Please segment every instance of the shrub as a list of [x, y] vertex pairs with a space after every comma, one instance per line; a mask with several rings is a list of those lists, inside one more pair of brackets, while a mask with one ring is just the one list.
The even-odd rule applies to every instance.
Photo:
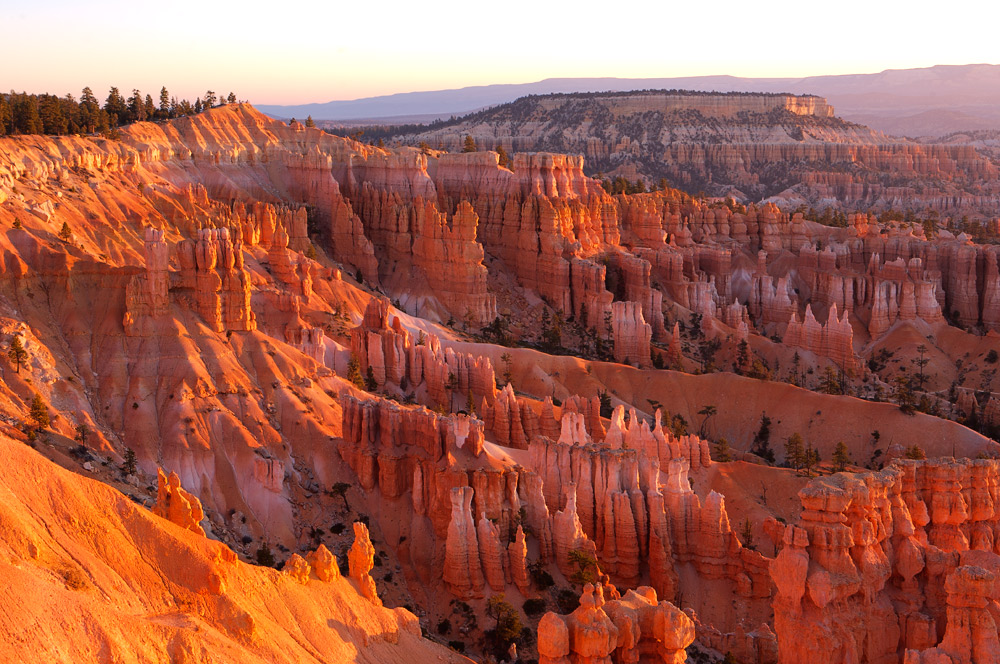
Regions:
[[596, 557], [589, 553], [581, 549], [574, 549], [569, 552], [569, 559], [570, 563], [575, 565], [577, 569], [572, 574], [570, 580], [582, 585], [597, 582], [599, 569]]
[[525, 601], [522, 607], [526, 615], [533, 616], [541, 614], [546, 610], [547, 604], [543, 598], [533, 598]]
[[275, 560], [272, 552], [270, 548], [266, 543], [262, 543], [255, 553], [255, 559], [257, 564], [261, 566], [274, 567], [275, 565]]
[[571, 590], [566, 588], [559, 590], [556, 596], [556, 602], [559, 609], [559, 613], [564, 614], [569, 614], [576, 610], [579, 606], [579, 595]]
[[539, 565], [535, 565], [531, 567], [530, 573], [532, 581], [538, 589], [543, 590], [550, 588], [554, 585], [554, 580], [551, 574]]

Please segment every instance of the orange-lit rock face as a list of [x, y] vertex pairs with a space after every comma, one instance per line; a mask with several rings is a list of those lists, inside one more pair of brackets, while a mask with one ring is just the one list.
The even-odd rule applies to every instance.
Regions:
[[628, 593], [622, 598], [606, 602], [602, 587], [587, 584], [580, 599], [580, 607], [570, 615], [562, 616], [550, 612], [543, 617], [538, 627], [538, 649], [541, 664], [564, 662], [579, 664], [613, 658], [617, 661], [637, 661], [644, 654], [656, 657], [657, 661], [679, 664], [687, 660], [685, 648], [695, 640], [695, 625], [687, 615], [665, 600], [657, 604], [657, 593], [650, 587], [641, 587]]
[[158, 470], [158, 487], [157, 502], [153, 509], [154, 513], [188, 530], [204, 536], [205, 532], [200, 523], [205, 516], [200, 502], [197, 497], [186, 491], [180, 485], [180, 479], [176, 473], [171, 472], [169, 476], [165, 475], [162, 470]]
[[800, 492], [804, 510], [799, 525], [783, 528], [783, 547], [770, 567], [778, 592], [775, 601], [775, 624], [782, 662], [796, 661], [807, 652], [817, 662], [841, 662], [846, 656], [860, 662], [902, 661], [910, 663], [994, 661], [999, 653], [996, 624], [989, 610], [995, 591], [996, 556], [993, 541], [994, 508], [990, 490], [1000, 479], [1000, 468], [995, 461], [951, 461], [943, 460], [909, 461], [876, 474], [819, 479]]
[[[347, 580], [333, 578], [328, 584], [308, 577], [309, 564], [296, 555], [287, 562], [284, 573], [240, 562], [227, 546], [167, 522], [134, 503], [117, 490], [59, 468], [22, 443], [0, 435], [0, 448], [6, 464], [0, 483], [5, 498], [0, 509], [4, 526], [0, 533], [5, 594], [21, 608], [7, 615], [0, 628], [0, 660], [35, 662], [43, 651], [77, 662], [100, 661], [102, 649], [120, 662], [170, 661], [180, 656], [208, 659], [222, 664], [327, 662], [436, 661], [468, 661], [444, 647], [420, 638], [416, 616], [402, 609], [385, 609], [364, 599]], [[41, 628], [45, 636], [31, 636]]]
[[[161, 592], [153, 573], [197, 589], [170, 601], [125, 593], [118, 581], [100, 587], [132, 615], [154, 615], [134, 638], [169, 644], [183, 622], [243, 644], [272, 639], [280, 655], [262, 647], [264, 661], [360, 660], [379, 637], [417, 648], [415, 618], [380, 606], [418, 606], [426, 627], [441, 624], [462, 601], [478, 612], [487, 597], [503, 593], [514, 606], [593, 581], [575, 618], [542, 617], [537, 655], [558, 662], [680, 660], [694, 633], [701, 645], [758, 664], [820, 650], [860, 661], [983, 657], [989, 651], [991, 604], [981, 605], [996, 545], [992, 500], [998, 481], [990, 463], [927, 463], [846, 479], [825, 479], [803, 491], [804, 516], [797, 521], [795, 492], [807, 482], [792, 471], [744, 462], [764, 415], [772, 418], [771, 445], [781, 459], [781, 441], [798, 430], [828, 458], [844, 439], [856, 464], [902, 454], [896, 446], [920, 442], [930, 455], [987, 453], [996, 446], [968, 428], [891, 405], [809, 392], [781, 382], [797, 366], [800, 379], [839, 364], [854, 391], [886, 386], [899, 366], [916, 366], [902, 349], [892, 369], [869, 369], [876, 349], [928, 343], [930, 394], [944, 394], [954, 380], [956, 402], [935, 401], [941, 412], [999, 420], [987, 352], [996, 341], [947, 326], [947, 318], [988, 329], [997, 324], [995, 251], [958, 236], [935, 239], [858, 214], [843, 229], [821, 226], [769, 203], [743, 209], [692, 200], [677, 190], [611, 197], [584, 175], [580, 157], [518, 153], [510, 171], [492, 153], [448, 154], [379, 149], [266, 119], [248, 107], [232, 105], [171, 123], [128, 127], [120, 140], [20, 137], [0, 141], [0, 348], [18, 335], [29, 357], [1, 367], [0, 429], [23, 440], [34, 394], [54, 417], [35, 445], [61, 464], [92, 474], [150, 505], [153, 470], [161, 466], [156, 507], [155, 525], [213, 559], [183, 574], [166, 562], [115, 576]], [[329, 616], [304, 636], [320, 655], [302, 655], [284, 618], [263, 614], [259, 598], [299, 621], [298, 610]], [[283, 573], [240, 567], [267, 543]], [[544, 343], [544, 320], [562, 322], [559, 344]], [[481, 635], [471, 628], [456, 634], [478, 658]], [[723, 435], [736, 462], [715, 463]], [[124, 474], [125, 448], [136, 451], [137, 472]], [[71, 241], [56, 236], [63, 219], [74, 231]], [[651, 369], [664, 359], [674, 371]]]
[[381, 607], [381, 602], [377, 594], [374, 581], [370, 574], [372, 568], [375, 551], [370, 539], [367, 527], [362, 522], [355, 522], [354, 527], [355, 538], [349, 553], [349, 561], [350, 577], [355, 583], [361, 596], [367, 599], [376, 605]]

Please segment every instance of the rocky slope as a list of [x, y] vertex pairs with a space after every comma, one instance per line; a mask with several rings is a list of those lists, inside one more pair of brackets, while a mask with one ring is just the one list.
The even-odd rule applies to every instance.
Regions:
[[0, 566], [5, 580], [2, 593], [6, 607], [0, 625], [4, 661], [99, 662], [313, 662], [346, 661], [378, 663], [410, 661], [470, 661], [421, 637], [416, 617], [403, 609], [386, 609], [361, 596], [357, 587], [338, 573], [336, 562], [302, 566], [286, 565], [283, 572], [239, 562], [231, 549], [152, 514], [105, 484], [62, 470], [23, 444], [3, 436], [0, 443], [6, 466], [0, 484], [4, 499], [0, 508]]
[[662, 178], [693, 194], [699, 192], [755, 201], [771, 197], [785, 206], [839, 207], [845, 209], [935, 209], [944, 214], [996, 214], [1000, 209], [1000, 195], [995, 186], [996, 166], [969, 145], [930, 144], [889, 137], [833, 116], [833, 108], [822, 98], [806, 96], [668, 91], [560, 94], [527, 97], [451, 121], [422, 133], [398, 135], [395, 141], [460, 151], [467, 135], [487, 150], [501, 145], [507, 152], [547, 150], [585, 155], [591, 173], [642, 179], [653, 186]]
[[[741, 210], [698, 202], [676, 190], [612, 197], [584, 173], [584, 159], [555, 153], [515, 153], [511, 171], [491, 152], [460, 154], [376, 148], [267, 119], [248, 106], [231, 105], [163, 125], [136, 124], [116, 139], [24, 137], [0, 140], [0, 331], [6, 351], [16, 336], [25, 353], [0, 365], [0, 418], [17, 476], [54, 479], [9, 490], [21, 503], [39, 501], [67, 524], [46, 546], [96, 533], [163, 529], [202, 555], [207, 597], [224, 585], [257, 626], [289, 658], [316, 638], [314, 658], [394, 658], [391, 648], [368, 656], [364, 634], [398, 634], [400, 645], [431, 649], [412, 630], [478, 656], [508, 657], [513, 643], [523, 658], [556, 661], [657, 656], [683, 662], [684, 649], [761, 664], [792, 657], [770, 572], [776, 554], [768, 518], [797, 519], [789, 500], [814, 471], [762, 466], [766, 450], [796, 466], [783, 443], [798, 432], [827, 463], [842, 441], [852, 470], [886, 465], [915, 445], [932, 456], [996, 456], [997, 443], [952, 419], [980, 428], [1000, 414], [992, 365], [1000, 348], [996, 252], [967, 238], [852, 215], [848, 228], [828, 228], [768, 205]], [[202, 619], [206, 638], [138, 627], [125, 633], [109, 616], [150, 602], [145, 574], [109, 557], [102, 538], [89, 538], [86, 550], [117, 571], [103, 604], [88, 604], [111, 643], [142, 634], [156, 652], [201, 647], [222, 661], [239, 646], [264, 659], [270, 651], [248, 639], [242, 612], [204, 603], [168, 624]], [[81, 481], [45, 464], [26, 444], [61, 465], [112, 485], [80, 484], [110, 524], [57, 510], [64, 486]], [[497, 594], [528, 630], [497, 641]], [[328, 617], [304, 619], [296, 645], [284, 641], [299, 609]], [[283, 575], [235, 561], [269, 563], [273, 555]], [[89, 649], [102, 642], [58, 626]], [[948, 644], [929, 639], [905, 648], [928, 651]], [[236, 638], [211, 621], [244, 623]], [[80, 650], [74, 661], [99, 661], [99, 650]], [[925, 490], [931, 502], [947, 488], [931, 484]], [[22, 537], [16, 560], [32, 558]], [[261, 605], [281, 615], [256, 617]], [[163, 564], [163, 575], [189, 573]], [[61, 623], [49, 612], [37, 624]]]

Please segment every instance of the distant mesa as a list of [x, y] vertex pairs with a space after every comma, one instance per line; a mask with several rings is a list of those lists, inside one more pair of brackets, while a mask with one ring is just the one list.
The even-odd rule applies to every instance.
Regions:
[[383, 122], [424, 122], [461, 115], [511, 101], [525, 95], [652, 89], [684, 89], [700, 91], [811, 94], [822, 96], [838, 109], [841, 117], [895, 135], [918, 136], [939, 136], [960, 130], [1000, 128], [1000, 65], [968, 64], [882, 71], [878, 73], [787, 78], [744, 78], [725, 75], [665, 78], [553, 78], [531, 83], [476, 86], [447, 90], [413, 92], [352, 100], [290, 106], [257, 105], [261, 111], [273, 117], [283, 118], [312, 116], [316, 120], [344, 120], [379, 119]]

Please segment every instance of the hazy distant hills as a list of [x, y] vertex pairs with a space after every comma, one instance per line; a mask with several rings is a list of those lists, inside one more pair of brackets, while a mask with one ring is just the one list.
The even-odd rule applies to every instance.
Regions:
[[423, 121], [456, 115], [507, 102], [526, 95], [567, 92], [620, 91], [640, 89], [679, 89], [728, 92], [784, 92], [824, 96], [833, 105], [839, 117], [896, 135], [921, 136], [938, 136], [958, 131], [984, 129], [1000, 129], [1000, 65], [975, 64], [971, 65], [940, 65], [928, 68], [883, 71], [879, 73], [791, 78], [744, 78], [728, 76], [661, 78], [578, 78], [548, 79], [533, 83], [478, 86], [449, 90], [405, 93], [354, 100], [292, 106], [257, 105], [264, 113], [281, 118], [312, 116], [316, 120], [380, 119], [388, 123]]
[[987, 195], [998, 170], [988, 157], [968, 145], [973, 142], [986, 148], [995, 144], [997, 132], [983, 131], [952, 134], [945, 144], [925, 143], [891, 136], [834, 116], [823, 97], [738, 92], [630, 91], [591, 93], [559, 93], [529, 96], [425, 127], [366, 128], [365, 140], [461, 152], [469, 138], [483, 150], [501, 146], [506, 153], [549, 152], [584, 155], [585, 174], [611, 180], [642, 180], [648, 187], [664, 181], [693, 195], [732, 196], [741, 201], [771, 200], [789, 209], [804, 205], [818, 209], [837, 207], [848, 210], [924, 208], [941, 204], [975, 211], [993, 209], [996, 200]]

